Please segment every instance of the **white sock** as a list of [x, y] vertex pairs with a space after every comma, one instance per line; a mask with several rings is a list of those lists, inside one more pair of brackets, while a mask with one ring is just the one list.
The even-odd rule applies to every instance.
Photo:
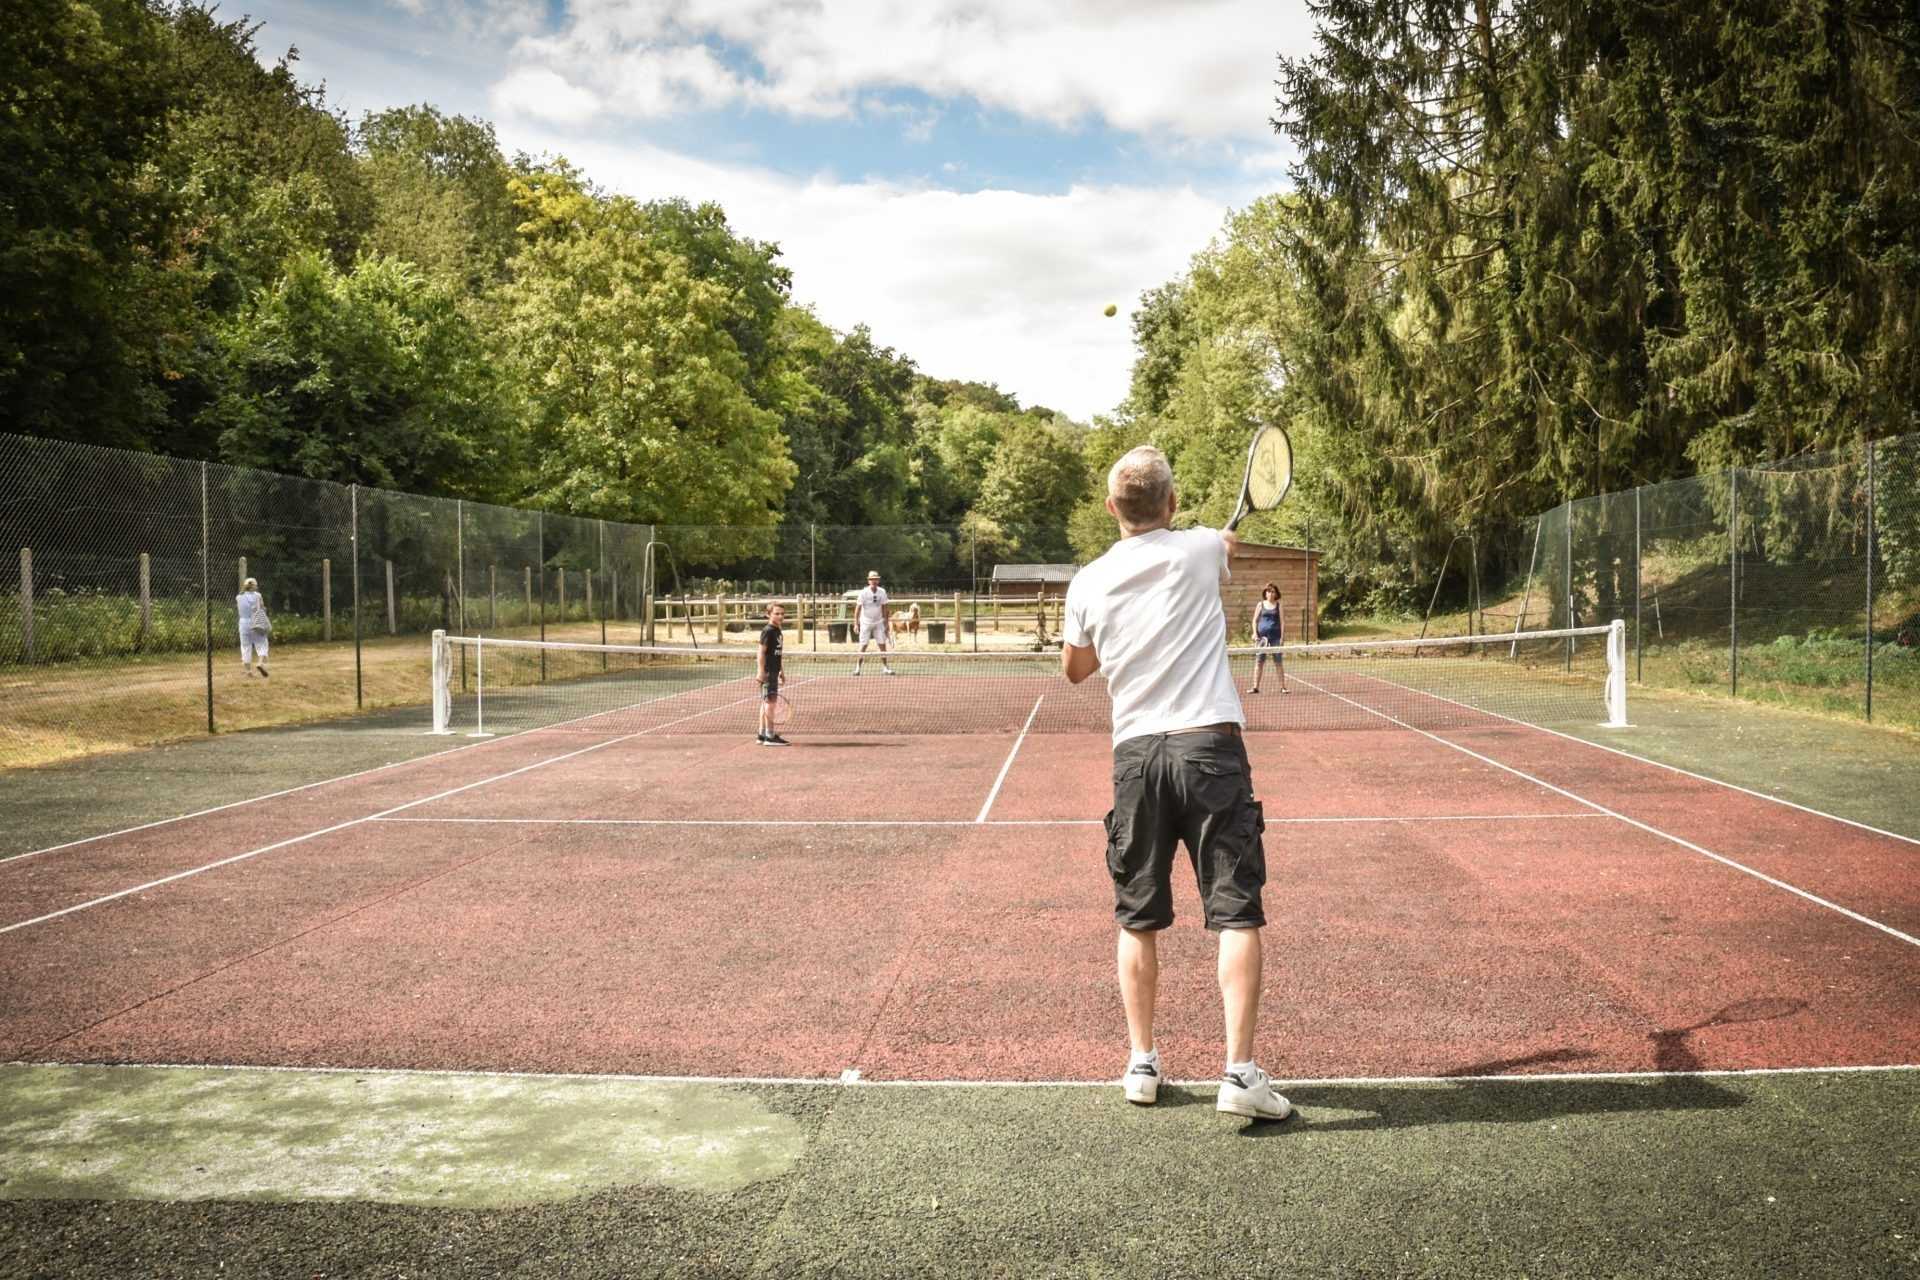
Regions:
[[1243, 1081], [1253, 1079], [1253, 1074], [1257, 1069], [1254, 1060], [1248, 1060], [1244, 1062], [1238, 1063], [1230, 1062], [1226, 1064], [1226, 1074], [1240, 1077]]
[[1151, 1065], [1157, 1068], [1159, 1063], [1159, 1057], [1157, 1047], [1145, 1052], [1134, 1050], [1130, 1052], [1129, 1068], [1142, 1064]]

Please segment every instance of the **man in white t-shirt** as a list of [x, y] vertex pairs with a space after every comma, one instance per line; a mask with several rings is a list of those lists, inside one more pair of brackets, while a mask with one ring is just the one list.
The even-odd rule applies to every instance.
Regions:
[[878, 645], [885, 675], [895, 675], [887, 655], [889, 643], [888, 594], [881, 585], [881, 576], [877, 570], [871, 570], [867, 576], [867, 586], [858, 593], [856, 600], [856, 623], [858, 631], [859, 648], [854, 675], [861, 675], [865, 651], [870, 641]]
[[1072, 579], [1065, 608], [1063, 670], [1071, 683], [1104, 671], [1112, 703], [1114, 807], [1107, 816], [1108, 868], [1115, 888], [1119, 978], [1133, 1051], [1122, 1084], [1129, 1102], [1153, 1103], [1162, 1073], [1153, 1032], [1159, 968], [1156, 934], [1174, 921], [1170, 876], [1178, 843], [1185, 842], [1197, 877], [1207, 928], [1219, 934], [1218, 974], [1225, 1014], [1226, 1062], [1216, 1109], [1257, 1119], [1284, 1120], [1291, 1108], [1253, 1060], [1262, 960], [1264, 860], [1261, 805], [1254, 799], [1242, 732], [1244, 716], [1227, 661], [1225, 616], [1219, 592], [1237, 539], [1231, 532], [1170, 528], [1177, 502], [1168, 461], [1159, 450], [1143, 445], [1121, 458], [1109, 473], [1106, 506], [1121, 527], [1121, 540]]

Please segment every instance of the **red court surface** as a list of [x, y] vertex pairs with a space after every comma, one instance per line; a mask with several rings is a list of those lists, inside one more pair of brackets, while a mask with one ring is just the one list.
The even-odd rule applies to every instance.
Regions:
[[[272, 799], [0, 863], [0, 1058], [30, 1061], [212, 1063], [901, 1081], [1095, 1081], [1115, 1074], [1125, 1054], [1100, 816], [1110, 801], [1108, 742], [1100, 735], [813, 736], [782, 752], [729, 738], [583, 734], [529, 733]], [[1249, 738], [1270, 866], [1262, 1060], [1287, 1079], [1896, 1065], [1920, 1062], [1920, 846], [1536, 730], [1502, 726], [1431, 733], [1386, 729], [1263, 734]], [[1160, 1045], [1175, 1076], [1210, 1076], [1221, 1051], [1212, 941], [1201, 927], [1190, 876], [1175, 875], [1181, 919], [1163, 938]]]

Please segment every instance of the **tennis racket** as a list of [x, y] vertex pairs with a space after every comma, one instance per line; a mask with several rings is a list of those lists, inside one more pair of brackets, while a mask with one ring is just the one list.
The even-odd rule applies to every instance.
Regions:
[[790, 722], [793, 712], [792, 704], [786, 695], [780, 693], [769, 706], [768, 718], [770, 724], [777, 728], [785, 725]]
[[1293, 452], [1290, 440], [1284, 428], [1266, 423], [1257, 429], [1249, 446], [1241, 496], [1236, 512], [1226, 526], [1227, 531], [1233, 531], [1245, 516], [1256, 511], [1270, 511], [1278, 506], [1290, 489], [1293, 475]]

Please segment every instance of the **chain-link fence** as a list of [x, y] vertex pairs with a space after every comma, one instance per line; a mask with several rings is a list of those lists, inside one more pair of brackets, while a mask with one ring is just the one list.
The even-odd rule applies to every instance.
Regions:
[[[649, 590], [644, 571], [652, 528], [442, 499], [68, 443], [0, 435], [0, 534], [6, 548], [0, 576], [0, 766], [28, 763], [216, 731], [317, 719], [371, 708], [422, 703], [430, 690], [427, 636], [434, 628], [490, 634], [597, 637], [622, 620], [633, 636]], [[271, 625], [265, 661], [250, 670], [241, 660], [237, 596], [248, 578], [256, 580]]]
[[1582, 625], [1623, 617], [1629, 625], [1631, 674], [1643, 684], [1726, 693], [1909, 725], [1920, 725], [1920, 436], [1906, 436], [1799, 458], [1763, 468], [1742, 468], [1573, 501], [1540, 517], [1517, 629]]
[[[6, 549], [0, 577], [0, 767], [221, 731], [303, 721], [428, 700], [430, 632], [637, 643], [750, 644], [770, 602], [783, 602], [797, 641], [814, 650], [855, 643], [852, 596], [877, 568], [902, 619], [899, 644], [1027, 648], [1058, 634], [1069, 551], [1063, 528], [785, 525], [760, 528], [635, 525], [315, 481], [255, 470], [0, 434], [0, 535]], [[272, 627], [263, 665], [243, 666], [237, 597], [248, 578], [256, 580]]]

